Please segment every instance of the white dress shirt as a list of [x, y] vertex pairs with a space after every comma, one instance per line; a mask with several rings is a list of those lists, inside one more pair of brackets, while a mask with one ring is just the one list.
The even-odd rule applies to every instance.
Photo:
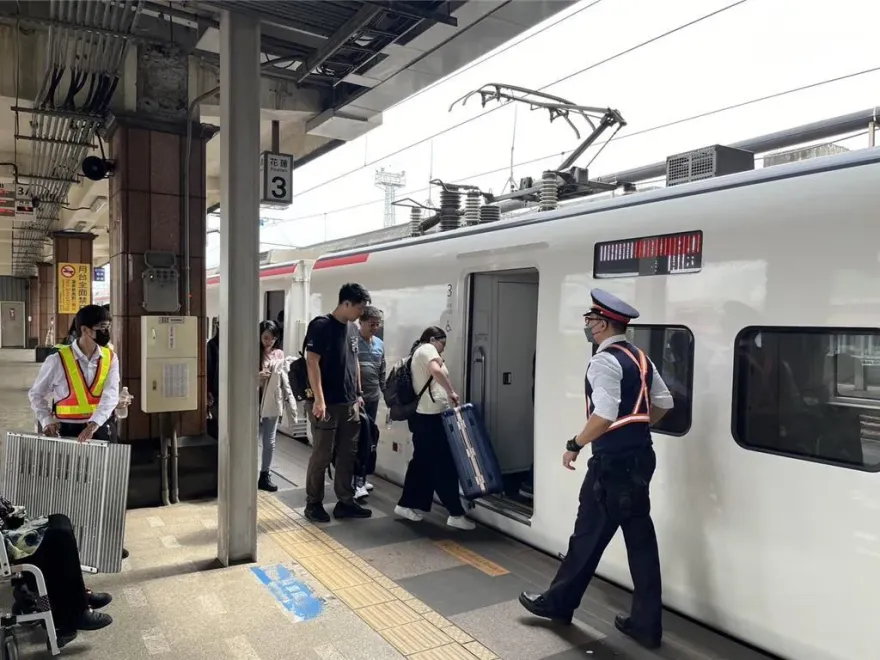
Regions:
[[[49, 397], [56, 402], [65, 399], [70, 393], [61, 357], [57, 353], [49, 356], [42, 365], [39, 373], [29, 392], [31, 408], [43, 429], [49, 424], [60, 422], [53, 415]], [[62, 420], [68, 423], [84, 424], [91, 421], [101, 427], [110, 418], [119, 401], [120, 368], [117, 355], [113, 351], [111, 364], [100, 400], [90, 420]], [[87, 388], [96, 376], [101, 351], [96, 349], [91, 356], [86, 356], [76, 340], [71, 345], [74, 356], [83, 372]]]
[[[625, 335], [618, 335], [605, 339], [599, 346], [595, 355], [591, 358], [587, 371], [587, 378], [592, 389], [591, 401], [594, 407], [593, 413], [606, 420], [613, 422], [617, 420], [621, 398], [621, 389], [620, 384], [623, 377], [623, 370], [618, 360], [609, 351], [603, 350], [613, 343], [626, 341]], [[674, 405], [672, 396], [653, 363], [646, 354], [653, 373], [650, 395], [651, 405], [664, 409], [672, 409]]]

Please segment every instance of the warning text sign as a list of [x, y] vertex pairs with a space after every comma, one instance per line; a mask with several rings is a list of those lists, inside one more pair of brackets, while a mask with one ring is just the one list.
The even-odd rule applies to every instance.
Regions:
[[91, 304], [92, 286], [90, 264], [59, 262], [57, 276], [58, 285], [57, 292], [57, 313], [62, 314], [75, 314], [84, 306]]

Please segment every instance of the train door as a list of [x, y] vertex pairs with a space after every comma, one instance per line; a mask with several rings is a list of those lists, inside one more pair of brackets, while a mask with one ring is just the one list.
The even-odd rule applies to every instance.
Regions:
[[285, 306], [285, 296], [286, 292], [282, 290], [265, 291], [264, 311], [263, 318], [265, 320], [279, 321], [279, 313], [282, 319]]
[[516, 517], [531, 518], [532, 469], [534, 453], [534, 363], [536, 351], [539, 275], [536, 269], [473, 274], [471, 278], [471, 304], [467, 385], [468, 397], [480, 411], [504, 476], [505, 494], [484, 503]]

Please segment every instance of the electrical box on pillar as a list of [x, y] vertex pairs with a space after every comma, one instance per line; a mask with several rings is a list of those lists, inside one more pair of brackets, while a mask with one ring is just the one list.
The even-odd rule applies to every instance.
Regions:
[[260, 160], [260, 179], [261, 191], [260, 202], [262, 207], [277, 209], [286, 209], [292, 204], [292, 181], [293, 155], [270, 152], [262, 152]]
[[174, 253], [157, 251], [148, 251], [143, 255], [146, 267], [142, 275], [144, 292], [143, 307], [148, 313], [176, 313], [180, 311], [179, 290], [179, 274]]
[[141, 321], [141, 353], [142, 357], [141, 374], [141, 406], [144, 413], [178, 412], [198, 409], [198, 318], [191, 316], [142, 316]]

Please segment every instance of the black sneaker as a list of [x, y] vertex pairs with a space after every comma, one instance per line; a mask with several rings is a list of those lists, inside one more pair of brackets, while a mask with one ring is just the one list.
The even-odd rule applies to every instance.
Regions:
[[363, 519], [372, 517], [372, 510], [364, 507], [354, 502], [349, 504], [338, 502], [335, 507], [333, 513], [334, 517], [338, 519], [349, 518], [354, 518]]
[[313, 522], [325, 523], [330, 522], [330, 517], [322, 505], [318, 504], [314, 505], [310, 505], [305, 508], [304, 514], [307, 519]]
[[258, 483], [258, 489], [268, 492], [274, 492], [278, 491], [278, 486], [273, 483], [269, 472], [261, 472]]

